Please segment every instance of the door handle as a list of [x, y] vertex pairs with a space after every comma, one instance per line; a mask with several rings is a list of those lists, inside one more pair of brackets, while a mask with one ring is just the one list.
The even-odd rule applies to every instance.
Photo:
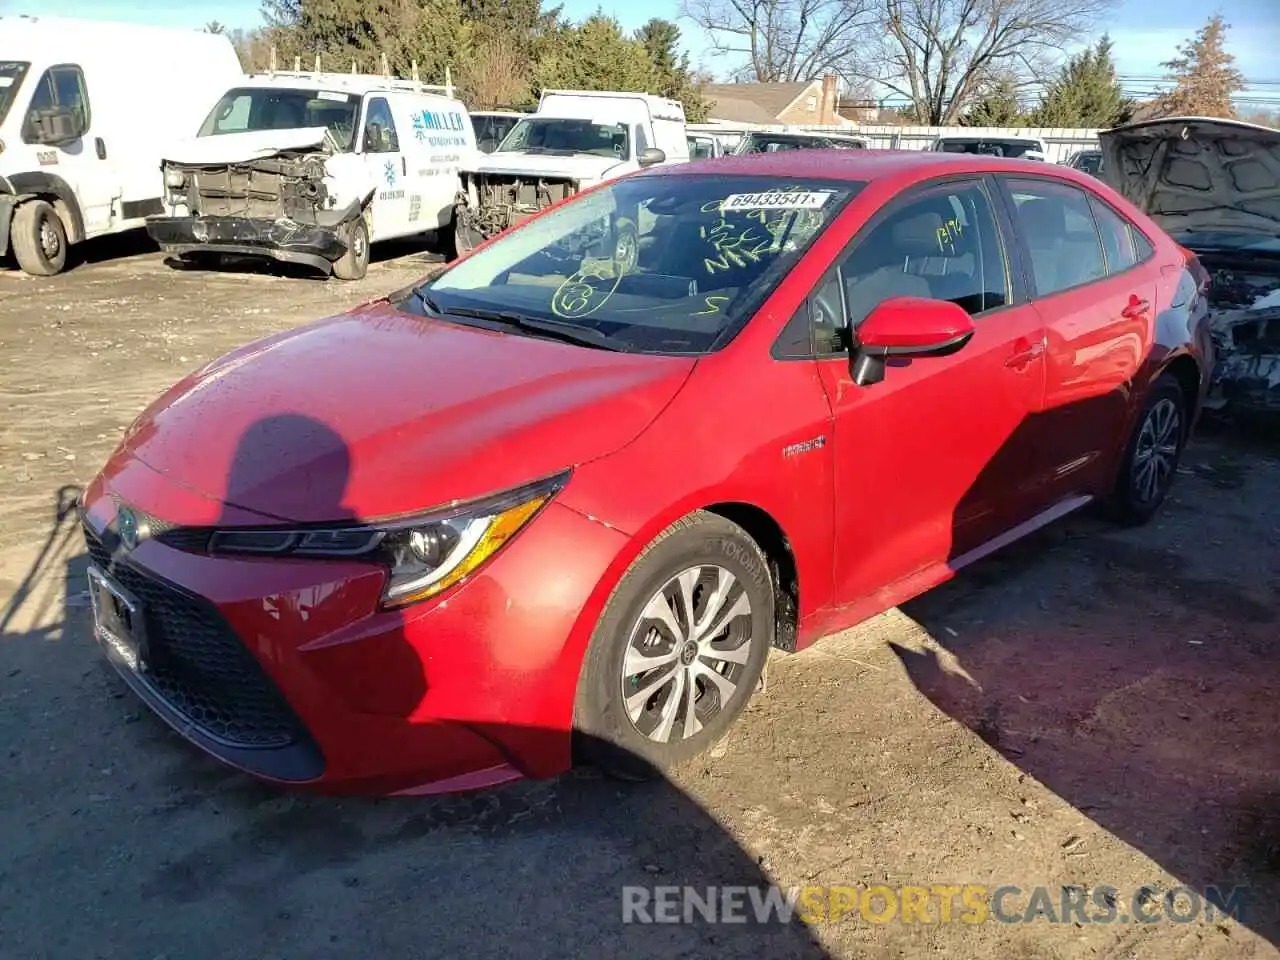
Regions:
[[1015, 346], [1015, 353], [1005, 361], [1005, 366], [1014, 369], [1020, 369], [1024, 368], [1044, 353], [1045, 349], [1043, 343], [1030, 343], [1024, 339], [1019, 341]]
[[402, 175], [407, 175], [407, 161], [406, 157], [402, 154]]
[[98, 159], [107, 159], [106, 146], [104, 140], [100, 137], [95, 138], [95, 151]]
[[1122, 317], [1126, 319], [1136, 319], [1145, 315], [1149, 308], [1149, 300], [1139, 298], [1135, 295], [1131, 295], [1128, 305], [1121, 312]]

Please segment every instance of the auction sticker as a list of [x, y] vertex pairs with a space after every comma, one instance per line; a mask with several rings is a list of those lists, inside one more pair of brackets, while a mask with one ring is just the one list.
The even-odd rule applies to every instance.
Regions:
[[831, 196], [831, 192], [803, 191], [771, 191], [763, 192], [731, 195], [725, 198], [721, 206], [722, 211], [765, 209], [790, 210], [814, 210], [822, 208]]

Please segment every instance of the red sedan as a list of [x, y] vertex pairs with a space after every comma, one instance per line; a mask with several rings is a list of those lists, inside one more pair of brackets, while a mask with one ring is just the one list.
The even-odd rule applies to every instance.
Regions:
[[1102, 182], [1062, 166], [961, 154], [798, 151], [652, 168], [573, 197], [497, 237], [425, 284], [242, 348], [187, 377], [143, 412], [82, 498], [97, 636], [138, 696], [188, 738], [225, 762], [267, 780], [340, 792], [417, 793], [465, 789], [564, 771], [576, 756], [627, 776], [697, 755], [725, 732], [756, 688], [770, 647], [792, 652], [927, 590], [985, 554], [1095, 500], [1123, 522], [1144, 522], [1163, 502], [1204, 394], [1212, 359], [1205, 325], [1204, 274], [1194, 258]]

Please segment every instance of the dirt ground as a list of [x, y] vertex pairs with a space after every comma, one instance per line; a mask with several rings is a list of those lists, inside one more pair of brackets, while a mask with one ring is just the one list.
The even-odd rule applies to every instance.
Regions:
[[[1117, 531], [1089, 517], [1074, 518], [970, 570], [934, 593], [770, 667], [768, 686], [722, 745], [666, 782], [631, 787], [584, 772], [468, 797], [365, 802], [296, 796], [261, 787], [198, 754], [137, 704], [99, 656], [90, 632], [80, 538], [65, 510], [142, 406], [180, 376], [235, 345], [401, 287], [430, 269], [422, 255], [382, 260], [355, 286], [271, 273], [174, 272], [141, 246], [118, 258], [119, 241], [64, 276], [43, 281], [0, 269], [0, 749], [0, 955], [17, 958], [516, 957], [683, 957], [1214, 958], [1280, 957], [1280, 463], [1275, 450], [1214, 430], [1196, 439], [1164, 516], [1141, 531]], [[1020, 887], [1003, 911], [1021, 913], [1034, 887], [1049, 887], [1056, 913], [1062, 885], [1083, 885], [1097, 904], [1118, 902], [1115, 923], [1037, 917], [1026, 923], [943, 921], [935, 898], [924, 922], [873, 922], [858, 911], [783, 924], [623, 924], [623, 886], [769, 884]], [[1144, 887], [1244, 888], [1240, 919], [1222, 918], [1133, 922], [1132, 893]]]

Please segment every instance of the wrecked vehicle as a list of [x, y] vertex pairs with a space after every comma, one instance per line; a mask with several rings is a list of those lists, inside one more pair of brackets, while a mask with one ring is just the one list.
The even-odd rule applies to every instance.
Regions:
[[[683, 106], [680, 102], [648, 94], [594, 91], [544, 90], [537, 111], [520, 119], [499, 145], [466, 173], [456, 201], [456, 250], [461, 254], [561, 199], [605, 181], [652, 166], [689, 161], [689, 151]], [[633, 229], [622, 234], [618, 243], [625, 246], [635, 234]]]
[[1280, 413], [1280, 130], [1238, 121], [1187, 117], [1146, 121], [1100, 133], [1103, 156], [1102, 178], [1146, 212], [1180, 244], [1196, 253], [1210, 277], [1207, 292], [1218, 359], [1207, 407], [1247, 414]]
[[164, 160], [165, 213], [147, 219], [147, 232], [167, 253], [190, 266], [210, 266], [228, 255], [267, 258], [306, 265], [345, 280], [358, 280], [366, 274], [372, 242], [431, 233], [447, 257], [455, 256], [453, 213], [461, 169], [474, 163], [475, 135], [466, 107], [451, 96], [432, 93], [417, 81], [362, 75], [281, 72], [253, 77], [222, 95], [197, 135]]

